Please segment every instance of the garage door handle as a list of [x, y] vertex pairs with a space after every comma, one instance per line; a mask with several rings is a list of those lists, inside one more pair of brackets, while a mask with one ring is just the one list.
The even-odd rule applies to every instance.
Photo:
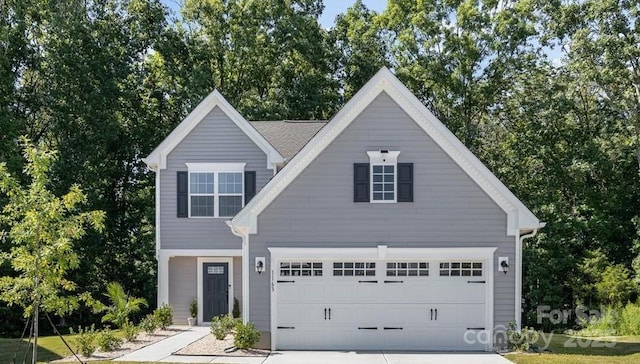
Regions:
[[467, 283], [485, 283], [487, 282], [483, 280], [480, 280], [476, 281], [467, 281]]
[[328, 313], [329, 311], [329, 320], [331, 320], [331, 309], [330, 307]]
[[384, 327], [384, 330], [403, 330], [403, 328], [401, 327]]
[[360, 280], [357, 282], [362, 283], [378, 283], [378, 281], [376, 280]]
[[325, 308], [324, 311], [324, 318], [326, 321], [327, 317], [327, 308]]
[[436, 307], [435, 312], [435, 320], [439, 319], [438, 318], [438, 311]]
[[467, 330], [485, 330], [485, 327], [468, 327]]
[[403, 281], [401, 280], [399, 281], [395, 281], [385, 280], [384, 283], [403, 283]]
[[277, 329], [295, 329], [295, 327], [291, 326], [278, 326]]
[[433, 320], [433, 309], [431, 309], [430, 312], [430, 320]]
[[277, 283], [293, 283], [296, 281], [292, 280], [278, 280]]
[[377, 330], [377, 327], [358, 327], [359, 330]]

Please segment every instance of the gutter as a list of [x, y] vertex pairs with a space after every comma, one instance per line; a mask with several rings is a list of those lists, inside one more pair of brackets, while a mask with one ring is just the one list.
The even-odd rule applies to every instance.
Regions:
[[245, 229], [232, 226], [232, 221], [230, 220], [225, 222], [229, 227], [234, 235], [242, 238], [242, 309], [241, 316], [244, 324], [249, 323], [249, 276], [250, 272], [249, 257], [249, 232]]
[[527, 233], [520, 235], [517, 241], [516, 251], [515, 253], [516, 263], [515, 292], [515, 312], [516, 326], [519, 331], [521, 329], [522, 307], [522, 276], [523, 272], [522, 265], [522, 249], [525, 239], [531, 238], [535, 236], [540, 229], [546, 226], [546, 222], [541, 222], [538, 227], [533, 229]]

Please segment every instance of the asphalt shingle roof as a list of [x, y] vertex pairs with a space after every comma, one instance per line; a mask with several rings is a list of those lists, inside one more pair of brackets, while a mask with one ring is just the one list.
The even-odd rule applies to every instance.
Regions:
[[299, 152], [314, 135], [328, 123], [328, 121], [320, 120], [284, 120], [282, 121], [250, 121], [251, 125], [261, 134], [265, 137], [265, 138], [286, 160], [286, 162], [290, 161], [293, 156]]

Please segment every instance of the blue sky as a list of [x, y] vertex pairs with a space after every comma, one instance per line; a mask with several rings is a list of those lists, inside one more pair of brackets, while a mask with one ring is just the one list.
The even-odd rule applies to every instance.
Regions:
[[[341, 13], [346, 12], [347, 8], [351, 6], [357, 0], [324, 0], [323, 2], [325, 7], [324, 11], [319, 20], [322, 27], [324, 28], [328, 28], [332, 27], [336, 16]], [[363, 0], [363, 2], [369, 9], [381, 12], [386, 8], [387, 0]], [[161, 2], [170, 8], [178, 14], [182, 0], [161, 0]]]

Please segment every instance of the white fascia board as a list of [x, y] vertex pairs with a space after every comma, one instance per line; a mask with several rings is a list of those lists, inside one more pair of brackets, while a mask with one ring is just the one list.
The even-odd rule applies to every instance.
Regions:
[[520, 229], [539, 228], [540, 222], [522, 202], [474, 155], [410, 92], [387, 68], [383, 67], [334, 117], [331, 121], [314, 136], [302, 149], [232, 220], [232, 226], [236, 228], [245, 227], [250, 233], [257, 234], [257, 216], [305, 169], [381, 92], [386, 92], [470, 177], [507, 215], [507, 235], [516, 235]]
[[226, 100], [216, 89], [205, 98], [147, 157], [142, 160], [151, 168], [165, 169], [167, 155], [199, 124], [215, 107], [219, 107], [267, 156], [267, 168], [275, 170], [278, 165], [284, 163], [284, 157], [243, 117]]

